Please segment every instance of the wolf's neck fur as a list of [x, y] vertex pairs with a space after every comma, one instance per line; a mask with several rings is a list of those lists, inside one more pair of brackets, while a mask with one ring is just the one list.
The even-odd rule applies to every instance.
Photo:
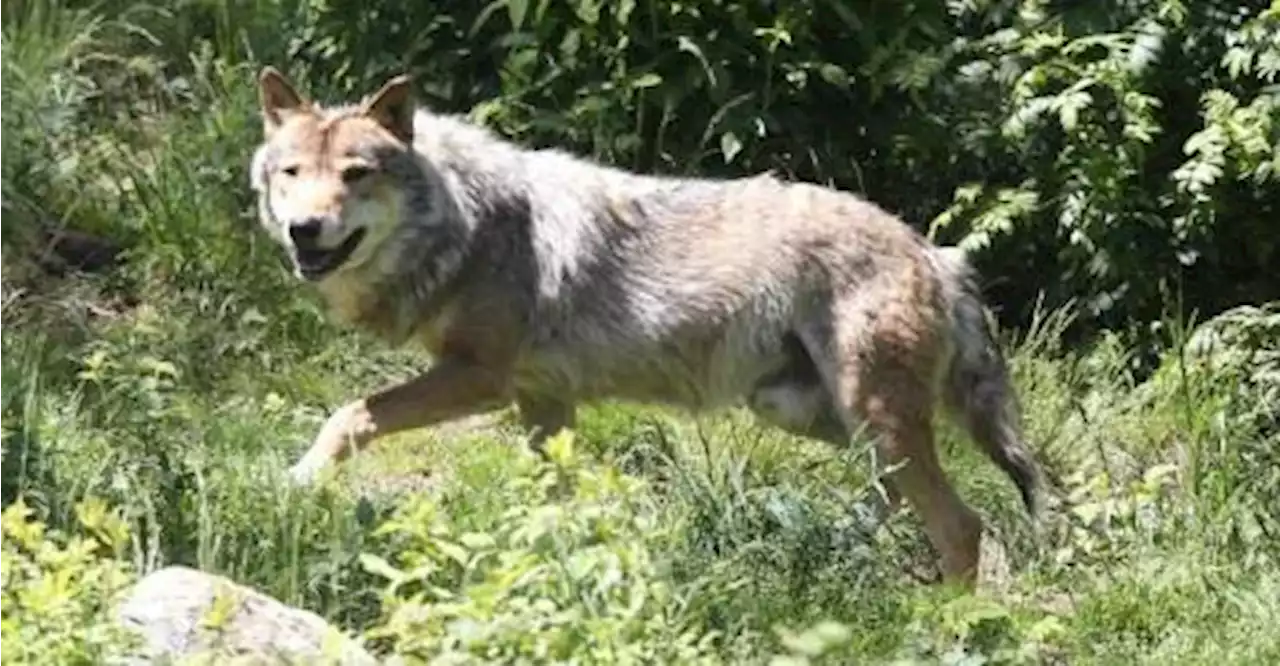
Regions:
[[[456, 118], [419, 110], [415, 115], [414, 151], [392, 160], [386, 167], [394, 171], [405, 194], [399, 228], [369, 265], [360, 268], [363, 274], [324, 290], [328, 301], [344, 318], [392, 342], [402, 343], [432, 326], [456, 294], [456, 284], [463, 273], [486, 263], [497, 266], [499, 257], [478, 256], [476, 238], [481, 235], [499, 235], [528, 221], [529, 198], [523, 175], [523, 151], [483, 129]], [[363, 285], [358, 294], [348, 290], [347, 285]], [[484, 242], [486, 249], [496, 244]]]
[[[463, 272], [525, 273], [504, 279], [528, 279], [535, 283], [520, 286], [537, 290], [541, 297], [554, 299], [586, 266], [583, 258], [595, 255], [591, 247], [603, 241], [599, 211], [622, 206], [632, 197], [674, 181], [632, 173], [599, 164], [562, 151], [525, 149], [461, 118], [418, 110], [415, 116], [414, 154], [394, 164], [406, 193], [401, 230], [387, 244], [364, 277], [374, 293], [364, 295], [358, 323], [393, 341], [405, 341], [424, 327], [430, 327], [451, 302]], [[525, 265], [532, 261], [541, 262], [535, 267]]]

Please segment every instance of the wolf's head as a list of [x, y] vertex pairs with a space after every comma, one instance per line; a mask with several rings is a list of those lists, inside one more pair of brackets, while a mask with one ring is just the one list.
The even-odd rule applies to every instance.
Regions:
[[416, 170], [412, 149], [414, 129], [414, 105], [408, 76], [396, 76], [358, 105], [326, 110], [301, 97], [279, 71], [267, 66], [259, 76], [261, 110], [264, 123], [264, 140], [254, 154], [251, 172], [252, 188], [258, 193], [260, 219], [272, 237], [288, 251], [298, 277], [315, 282], [370, 263], [402, 221], [407, 203], [406, 176]]

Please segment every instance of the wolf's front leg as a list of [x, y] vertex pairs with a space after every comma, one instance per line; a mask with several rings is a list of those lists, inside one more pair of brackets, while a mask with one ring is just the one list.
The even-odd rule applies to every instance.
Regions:
[[310, 448], [290, 469], [288, 474], [295, 483], [308, 484], [332, 461], [341, 461], [351, 453], [366, 447], [378, 438], [397, 432], [418, 428], [500, 407], [510, 401], [508, 377], [504, 373], [460, 359], [445, 358], [423, 375], [365, 398], [348, 403], [333, 413], [321, 429]]
[[522, 423], [527, 433], [531, 450], [538, 455], [543, 455], [545, 442], [563, 429], [572, 429], [575, 424], [575, 405], [571, 399], [535, 394], [527, 392], [517, 392], [515, 399], [520, 413]]

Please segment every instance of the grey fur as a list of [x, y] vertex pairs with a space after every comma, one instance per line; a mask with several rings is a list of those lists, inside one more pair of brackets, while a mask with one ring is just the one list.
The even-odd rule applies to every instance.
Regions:
[[[944, 400], [984, 450], [1016, 483], [1029, 510], [1035, 510], [1040, 474], [1022, 440], [1013, 388], [988, 325], [971, 268], [957, 249], [937, 249], [897, 218], [855, 194], [763, 175], [728, 180], [673, 178], [629, 173], [555, 150], [525, 150], [463, 120], [419, 109], [413, 114], [413, 151], [385, 151], [370, 156], [405, 194], [403, 215], [363, 264], [346, 268], [341, 281], [362, 285], [363, 307], [345, 317], [398, 343], [418, 339], [439, 354], [441, 331], [464, 324], [474, 331], [500, 330], [513, 355], [506, 382], [528, 425], [545, 433], [571, 422], [575, 403], [602, 398], [658, 402], [700, 410], [745, 403], [765, 420], [792, 432], [840, 443], [879, 405], [917, 402], [930, 412], [934, 393]], [[261, 196], [262, 223], [280, 240], [280, 222], [272, 215], [270, 179], [282, 148], [268, 140], [255, 155], [253, 181]], [[330, 120], [360, 112], [354, 107], [318, 111]], [[883, 377], [887, 387], [864, 386]]]

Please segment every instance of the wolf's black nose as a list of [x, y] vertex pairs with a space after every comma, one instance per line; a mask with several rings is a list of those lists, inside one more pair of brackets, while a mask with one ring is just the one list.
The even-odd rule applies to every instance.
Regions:
[[302, 220], [289, 226], [288, 231], [289, 235], [295, 246], [302, 248], [310, 248], [314, 247], [319, 239], [322, 227], [322, 219], [313, 217]]

